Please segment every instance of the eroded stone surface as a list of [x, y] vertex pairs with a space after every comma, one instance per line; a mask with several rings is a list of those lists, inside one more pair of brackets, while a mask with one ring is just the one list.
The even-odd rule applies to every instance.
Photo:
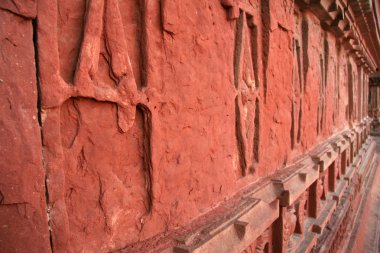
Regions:
[[[209, 228], [216, 220], [229, 215], [240, 202], [264, 185], [268, 186], [265, 191], [257, 193], [268, 206], [276, 199], [288, 199], [281, 202], [281, 220], [261, 230], [253, 242], [246, 242], [246, 252], [280, 250], [284, 252], [297, 244], [310, 250], [315, 242], [315, 235], [303, 234], [309, 218], [318, 218], [319, 210], [335, 190], [336, 180], [346, 177], [345, 172], [353, 162], [360, 166], [360, 159], [355, 159], [365, 137], [353, 132], [345, 140], [347, 144], [338, 146], [326, 140], [333, 135], [343, 136], [343, 131], [359, 125], [366, 116], [368, 68], [361, 64], [352, 50], [359, 44], [352, 29], [342, 34], [349, 16], [343, 18], [341, 6], [321, 6], [317, 4], [311, 9], [303, 1], [255, 0], [190, 1], [110, 0], [40, 0], [36, 1], [3, 1], [0, 5], [3, 62], [0, 74], [0, 88], [3, 93], [1, 138], [4, 165], [0, 170], [6, 176], [0, 178], [0, 211], [4, 210], [4, 220], [18, 227], [4, 233], [7, 250], [24, 245], [13, 245], [10, 239], [28, 237], [27, 245], [36, 246], [36, 252], [49, 251], [47, 211], [49, 215], [52, 249], [57, 252], [107, 252], [120, 250], [126, 252], [147, 252], [170, 248], [178, 244], [178, 239], [202, 227]], [[293, 176], [293, 169], [304, 159], [313, 164]], [[216, 227], [209, 236], [217, 239], [224, 227]], [[15, 214], [14, 208], [23, 214], [24, 220], [13, 222]], [[272, 187], [268, 182], [276, 182], [277, 177], [285, 187]], [[33, 41], [32, 20], [35, 16], [35, 36]], [[298, 186], [286, 185], [286, 179], [296, 182]], [[35, 67], [34, 48], [38, 48], [37, 63]], [[39, 116], [42, 129], [42, 144], [38, 122]], [[267, 215], [274, 218], [280, 215], [277, 211]], [[249, 224], [257, 223], [254, 217], [250, 217]], [[281, 231], [273, 232], [277, 224]]]
[[42, 148], [37, 107], [37, 89], [34, 46], [32, 21], [4, 10], [0, 8], [0, 101], [0, 212], [0, 252], [28, 252], [32, 249], [36, 252], [50, 252], [49, 236], [45, 192], [45, 173], [42, 162]]

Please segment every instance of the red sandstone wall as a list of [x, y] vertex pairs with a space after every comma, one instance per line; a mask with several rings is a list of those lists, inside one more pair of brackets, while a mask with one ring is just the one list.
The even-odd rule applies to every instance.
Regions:
[[[218, 0], [144, 1], [88, 1], [58, 0], [39, 0], [34, 42], [31, 16], [0, 9], [3, 60], [0, 65], [2, 102], [1, 140], [0, 193], [0, 236], [4, 249], [36, 247], [37, 252], [47, 251], [48, 239], [47, 210], [51, 229], [52, 246], [55, 252], [103, 252], [115, 250], [187, 224], [255, 180], [271, 174], [331, 135], [345, 129], [368, 114], [363, 108], [367, 95], [359, 88], [366, 76], [332, 34], [323, 30], [318, 19], [309, 12], [302, 12], [293, 3], [275, 0], [259, 2], [251, 0], [235, 20], [228, 20], [228, 11]], [[41, 88], [42, 145], [37, 117], [37, 86]], [[38, 83], [37, 85], [34, 49], [38, 49]], [[23, 245], [15, 245], [14, 240], [25, 238]], [[45, 176], [48, 201], [45, 205]], [[19, 3], [20, 9], [29, 7], [24, 3]]]
[[35, 4], [27, 5], [21, 4], [22, 8], [17, 9], [9, 2], [3, 0], [0, 5], [0, 101], [0, 201], [0, 252], [28, 252], [32, 249], [36, 252], [50, 252], [47, 220], [45, 190], [45, 175], [43, 167], [41, 138], [38, 120], [37, 101], [38, 91], [36, 77], [35, 52], [34, 53], [32, 18], [36, 16]]

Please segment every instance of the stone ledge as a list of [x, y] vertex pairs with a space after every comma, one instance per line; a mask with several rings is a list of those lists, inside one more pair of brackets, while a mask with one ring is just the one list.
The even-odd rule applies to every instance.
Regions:
[[369, 145], [372, 141], [373, 143], [373, 141], [372, 137], [368, 137], [365, 142], [365, 145]]
[[271, 180], [269, 179], [270, 180], [266, 180], [263, 185], [260, 188], [253, 190], [253, 192], [248, 195], [254, 198], [261, 199], [266, 202], [269, 203], [270, 203], [277, 199], [277, 198], [280, 194], [278, 191], [278, 190]]
[[364, 129], [361, 125], [358, 125], [353, 129], [355, 133], [357, 138], [360, 138], [360, 136]]
[[177, 240], [181, 243], [173, 249], [173, 253], [190, 253], [205, 252], [226, 253], [239, 252], [243, 250], [247, 247], [276, 220], [279, 214], [279, 207], [278, 200], [268, 204], [261, 200], [255, 199], [249, 199], [246, 205], [234, 215], [212, 226], [194, 232], [184, 238]]
[[306, 232], [304, 236], [304, 240], [303, 240], [295, 251], [292, 252], [297, 253], [307, 253], [311, 252], [311, 251], [316, 244], [317, 242], [317, 237], [315, 233], [311, 232]]
[[320, 164], [320, 172], [322, 172], [326, 170], [335, 160], [337, 158], [338, 154], [329, 143], [325, 143], [321, 145], [320, 145], [310, 152], [310, 155], [312, 159], [315, 163]]
[[369, 143], [368, 149], [363, 160], [362, 164], [359, 168], [357, 172], [360, 184], [368, 177], [368, 173], [370, 172], [370, 168], [373, 163], [375, 156], [375, 149], [376, 145], [373, 141], [370, 145]]
[[336, 152], [341, 153], [349, 147], [349, 143], [342, 135], [338, 135], [338, 136], [332, 138], [329, 142], [332, 146]]
[[344, 138], [345, 138], [350, 142], [348, 143], [352, 143], [354, 141], [355, 135], [354, 131], [350, 130], [348, 130], [343, 133]]
[[346, 172], [346, 173], [344, 177], [344, 179], [348, 181], [348, 184], [350, 184], [355, 173], [356, 167], [356, 165], [352, 164]]
[[312, 227], [312, 232], [319, 234], [321, 234], [329, 221], [331, 216], [335, 210], [336, 208], [336, 201], [334, 200], [327, 200], [327, 202], [319, 216], [315, 221]]
[[340, 181], [335, 192], [332, 195], [332, 199], [336, 201], [338, 205], [344, 193], [346, 188], [348, 185], [348, 181], [346, 180], [340, 180]]
[[[330, 233], [330, 236], [328, 236], [321, 246], [319, 252], [328, 252], [330, 248], [331, 248], [335, 238], [338, 233], [343, 222], [350, 205], [349, 201], [345, 201], [341, 208], [340, 207], [339, 213], [334, 212], [333, 216], [335, 215], [334, 219], [335, 218], [333, 226], [328, 225], [329, 229], [329, 231], [324, 231]], [[319, 236], [322, 237], [323, 235]]]
[[292, 245], [287, 247], [286, 252], [287, 253], [293, 253], [297, 252], [301, 253], [306, 252], [310, 252], [315, 245], [317, 240], [317, 234], [313, 232], [311, 232], [311, 229], [315, 220], [314, 218], [307, 218], [304, 225], [304, 233], [302, 234], [296, 233], [291, 236]]
[[288, 173], [282, 175], [276, 178], [272, 179], [273, 183], [277, 188], [280, 195], [278, 196], [280, 201], [281, 206], [288, 206], [292, 204], [314, 181], [318, 179], [319, 175], [318, 169], [316, 165], [310, 160], [305, 160], [300, 163], [288, 167]]

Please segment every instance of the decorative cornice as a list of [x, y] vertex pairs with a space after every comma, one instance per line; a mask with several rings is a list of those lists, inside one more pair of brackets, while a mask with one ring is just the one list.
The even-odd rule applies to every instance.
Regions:
[[306, 9], [310, 11], [320, 20], [322, 28], [333, 33], [336, 37], [340, 39], [344, 47], [353, 57], [357, 64], [364, 67], [367, 72], [372, 73], [376, 70], [377, 64], [374, 58], [377, 55], [373, 55], [369, 52], [368, 48], [364, 42], [362, 35], [364, 33], [363, 28], [358, 26], [355, 19], [355, 11], [346, 3], [340, 0], [296, 0], [296, 2], [302, 9]]

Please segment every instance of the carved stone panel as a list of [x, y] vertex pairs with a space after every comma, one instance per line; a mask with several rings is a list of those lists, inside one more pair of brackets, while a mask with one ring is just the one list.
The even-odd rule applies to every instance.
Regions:
[[297, 219], [295, 232], [299, 234], [303, 234], [304, 233], [305, 225], [305, 221], [308, 216], [308, 209], [309, 193], [307, 189], [301, 196], [297, 202], [296, 205], [296, 213]]
[[144, 103], [144, 92], [140, 90], [146, 86], [144, 66], [140, 57], [144, 57], [142, 38], [144, 31], [141, 1], [136, 0], [123, 3], [115, 0], [68, 1], [56, 0], [52, 1], [41, 0], [39, 10], [38, 27], [39, 48], [50, 47], [52, 51], [41, 50], [39, 55], [42, 111], [41, 115], [48, 199], [49, 215], [54, 251], [108, 251], [118, 249], [130, 243], [137, 242], [152, 209], [152, 181], [151, 140], [152, 118], [151, 111]]
[[257, 52], [257, 29], [252, 14], [240, 8], [239, 15], [236, 21], [235, 47], [234, 52], [234, 61], [233, 65], [234, 71], [234, 83], [236, 94], [235, 98], [236, 136], [239, 155], [240, 170], [239, 174], [244, 176], [248, 173], [253, 173], [255, 169], [255, 163], [259, 162], [260, 119], [260, 102], [258, 94]]

